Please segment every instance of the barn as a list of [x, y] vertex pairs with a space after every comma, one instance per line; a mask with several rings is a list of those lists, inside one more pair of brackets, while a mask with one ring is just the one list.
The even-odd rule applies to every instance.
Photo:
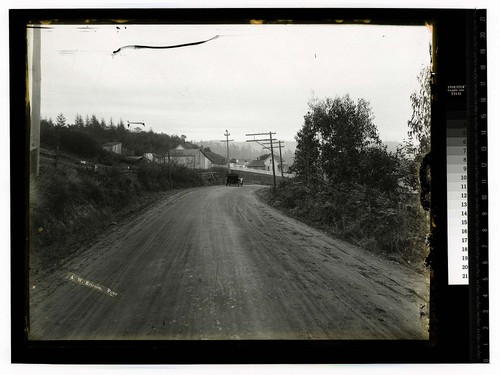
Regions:
[[169, 151], [170, 162], [180, 165], [183, 165], [195, 169], [210, 169], [212, 165], [212, 160], [200, 149], [185, 149], [182, 145], [178, 145], [175, 149]]
[[106, 151], [111, 152], [117, 154], [122, 154], [122, 143], [120, 142], [108, 142], [104, 144], [103, 143], [102, 148]]

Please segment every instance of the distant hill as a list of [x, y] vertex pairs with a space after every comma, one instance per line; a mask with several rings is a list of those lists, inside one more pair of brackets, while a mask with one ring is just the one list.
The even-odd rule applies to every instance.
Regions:
[[[256, 160], [261, 156], [270, 152], [262, 148], [259, 144], [252, 142], [229, 142], [229, 157], [239, 160]], [[216, 160], [217, 160], [216, 164], [226, 164], [226, 159], [227, 151], [225, 142], [222, 142], [218, 140], [210, 140], [208, 141], [192, 141], [198, 146], [208, 147]], [[290, 165], [293, 163], [297, 142], [293, 141], [283, 143], [282, 154], [284, 162]], [[387, 141], [382, 143], [387, 146], [387, 150], [391, 152], [396, 152], [397, 148], [401, 146], [400, 142], [391, 141]], [[279, 155], [279, 151], [276, 149], [277, 155]]]
[[[269, 151], [262, 148], [259, 144], [252, 142], [229, 142], [229, 157], [230, 159], [234, 158], [240, 160], [256, 160], [263, 155], [269, 153]], [[218, 140], [210, 140], [208, 141], [195, 141], [197, 145], [210, 148], [210, 151], [223, 156], [225, 158], [227, 154], [227, 147], [225, 143]], [[285, 162], [291, 164], [295, 152], [296, 142], [284, 142], [282, 150], [282, 156]], [[280, 150], [276, 150], [278, 156]]]

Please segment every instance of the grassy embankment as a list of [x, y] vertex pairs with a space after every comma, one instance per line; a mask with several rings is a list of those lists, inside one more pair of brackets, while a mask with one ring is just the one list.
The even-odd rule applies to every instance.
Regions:
[[30, 204], [31, 254], [32, 266], [45, 269], [56, 267], [58, 262], [77, 251], [83, 243], [87, 243], [108, 227], [128, 215], [149, 205], [169, 191], [184, 188], [202, 186], [206, 184], [197, 171], [180, 166], [172, 166], [170, 179], [167, 166], [156, 164], [144, 164], [131, 173], [112, 167], [99, 171], [62, 165], [58, 168], [42, 166], [38, 178], [32, 181], [30, 188]]
[[426, 243], [429, 227], [428, 216], [420, 205], [419, 198], [417, 194], [409, 194], [391, 197], [367, 186], [350, 184], [333, 186], [326, 183], [322, 183], [305, 185], [294, 179], [289, 179], [281, 183], [275, 191], [271, 189], [263, 189], [260, 194], [267, 203], [291, 216], [323, 231], [373, 252], [400, 262], [410, 263], [419, 269], [423, 268], [425, 258], [428, 251]]

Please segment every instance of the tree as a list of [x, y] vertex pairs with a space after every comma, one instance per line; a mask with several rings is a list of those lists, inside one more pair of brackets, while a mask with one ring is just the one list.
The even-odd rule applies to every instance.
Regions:
[[100, 127], [100, 124], [96, 116], [96, 115], [93, 114], [90, 119], [90, 125], [92, 128], [96, 128], [96, 129]]
[[77, 128], [82, 129], [84, 128], [85, 124], [83, 119], [81, 115], [77, 114], [76, 113], [74, 124]]
[[62, 128], [58, 135], [59, 139], [60, 146], [66, 151], [77, 155], [89, 158], [94, 156], [98, 148], [96, 142], [92, 138], [92, 137], [73, 128]]
[[87, 113], [85, 120], [85, 126], [86, 128], [90, 127], [91, 123], [91, 121]]
[[296, 173], [298, 178], [304, 179], [308, 182], [321, 178], [322, 173], [321, 170], [321, 166], [319, 162], [320, 152], [320, 144], [316, 132], [313, 128], [310, 116], [306, 115], [304, 119], [305, 122], [303, 127], [297, 134], [295, 138], [297, 142], [294, 161], [291, 167], [291, 171]]
[[52, 119], [41, 119], [40, 124], [40, 142], [43, 147], [56, 147], [59, 143], [59, 138], [54, 125]]
[[363, 183], [365, 164], [372, 149], [381, 149], [382, 145], [378, 135], [377, 129], [373, 121], [374, 117], [369, 102], [363, 99], [358, 99], [356, 103], [347, 95], [333, 99], [314, 100], [309, 103], [309, 112], [305, 115], [303, 127], [296, 137], [298, 143], [293, 168], [297, 175], [309, 178], [316, 178], [322, 175], [327, 180], [335, 182], [354, 182]]
[[66, 125], [66, 120], [65, 116], [61, 113], [56, 117], [56, 126], [61, 127], [67, 126]]
[[361, 158], [362, 162], [360, 166], [360, 174], [357, 182], [367, 186], [373, 187], [391, 196], [399, 191], [399, 179], [403, 177], [402, 172], [401, 163], [403, 160], [402, 156], [398, 153], [393, 153], [387, 152], [387, 147], [382, 145], [379, 147], [371, 147], [367, 149], [362, 153]]
[[125, 142], [128, 131], [125, 126], [123, 121], [120, 117], [120, 119], [117, 126], [117, 136], [119, 141], [124, 142]]
[[413, 111], [411, 119], [408, 122], [408, 138], [404, 143], [404, 150], [409, 160], [405, 163], [406, 171], [405, 183], [415, 190], [419, 190], [421, 195], [421, 203], [424, 208], [428, 209], [430, 205], [430, 200], [429, 196], [430, 188], [429, 183], [430, 177], [428, 168], [421, 168], [422, 165], [429, 164], [430, 154], [431, 99], [431, 71], [429, 67], [424, 67], [420, 72], [417, 78], [419, 85], [419, 90], [411, 94], [410, 99]]
[[430, 150], [430, 133], [431, 111], [431, 88], [430, 84], [431, 72], [429, 66], [422, 69], [417, 78], [420, 86], [418, 92], [416, 91], [410, 95], [410, 100], [413, 111], [411, 119], [408, 122], [408, 140], [406, 140], [405, 145], [406, 152], [410, 155], [416, 156], [420, 154], [427, 154]]

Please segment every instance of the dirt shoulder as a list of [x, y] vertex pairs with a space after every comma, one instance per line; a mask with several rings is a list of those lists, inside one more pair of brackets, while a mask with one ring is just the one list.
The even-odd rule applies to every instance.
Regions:
[[[334, 238], [283, 214], [259, 200], [255, 193], [263, 187], [246, 185], [242, 187], [217, 186], [183, 190], [163, 197], [143, 210], [109, 226], [103, 234], [71, 259], [61, 262], [60, 267], [47, 277], [32, 281], [30, 298], [31, 308], [30, 336], [34, 339], [321, 339], [427, 339], [427, 330], [421, 318], [420, 306], [429, 300], [424, 277], [399, 265], [377, 257], [365, 250]], [[72, 282], [67, 275], [75, 275], [91, 284]], [[95, 284], [116, 293], [111, 295], [96, 290]]]
[[[301, 217], [294, 215], [291, 211], [272, 204], [270, 197], [270, 193], [269, 189], [261, 189], [255, 192], [260, 201], [272, 207], [279, 212], [287, 216], [314, 228], [329, 236], [336, 238], [339, 236], [330, 228], [320, 223], [309, 220], [305, 217]], [[400, 265], [407, 268], [409, 272], [417, 272], [429, 279], [430, 272], [428, 267], [422, 262], [413, 262], [403, 259], [395, 254], [387, 254], [379, 251], [377, 252], [374, 251], [370, 253], [375, 257], [379, 257], [388, 262]], [[357, 247], [363, 248], [363, 243], [356, 243], [352, 241], [348, 241], [345, 239], [341, 239]]]
[[41, 249], [32, 249], [30, 256], [30, 277], [39, 280], [46, 277], [58, 269], [64, 264], [85, 252], [89, 247], [103, 239], [113, 227], [122, 225], [133, 217], [142, 213], [169, 196], [175, 195], [186, 189], [171, 190], [173, 191], [151, 193], [140, 196], [132, 202], [124, 207], [120, 210], [111, 212], [109, 215], [89, 219], [92, 225], [85, 226], [71, 234], [66, 240], [64, 245], [57, 243], [45, 246]]

